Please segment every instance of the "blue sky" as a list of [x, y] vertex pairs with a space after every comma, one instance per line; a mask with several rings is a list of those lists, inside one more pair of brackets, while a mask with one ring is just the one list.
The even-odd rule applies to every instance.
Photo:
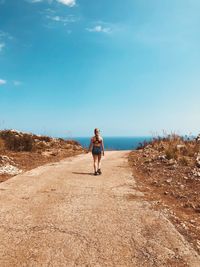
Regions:
[[99, 127], [105, 136], [130, 136], [147, 135], [160, 133], [164, 130], [168, 132], [174, 131], [181, 134], [197, 134], [200, 130], [200, 0], [98, 0], [0, 0], [0, 128], [11, 128], [43, 134], [48, 134], [56, 136], [87, 136], [93, 134], [93, 128]]

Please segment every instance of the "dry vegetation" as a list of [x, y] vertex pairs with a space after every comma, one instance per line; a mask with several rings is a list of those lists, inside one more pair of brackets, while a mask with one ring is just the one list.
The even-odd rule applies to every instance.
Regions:
[[184, 138], [174, 134], [162, 137], [155, 138], [150, 142], [146, 142], [140, 145], [138, 150], [130, 152], [129, 161], [133, 169], [133, 173], [136, 179], [145, 193], [146, 198], [154, 203], [156, 207], [162, 208], [169, 214], [169, 218], [174, 222], [180, 232], [187, 237], [188, 241], [192, 243], [199, 253], [200, 251], [200, 193], [200, 138], [195, 139], [185, 138]]
[[0, 182], [4, 181], [12, 176], [27, 170], [31, 169], [49, 162], [54, 162], [62, 159], [66, 157], [76, 155], [84, 152], [84, 150], [78, 142], [73, 140], [65, 140], [61, 138], [52, 138], [48, 136], [41, 136], [29, 133], [24, 133], [14, 130], [2, 130], [0, 133]]

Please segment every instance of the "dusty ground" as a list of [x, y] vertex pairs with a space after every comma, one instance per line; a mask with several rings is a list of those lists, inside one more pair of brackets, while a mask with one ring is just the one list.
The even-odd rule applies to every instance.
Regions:
[[78, 142], [74, 140], [65, 140], [61, 138], [55, 138], [48, 136], [38, 135], [31, 133], [26, 133], [15, 130], [9, 129], [7, 130], [0, 130], [0, 183], [18, 174], [45, 164], [47, 163], [56, 162], [64, 158], [80, 154], [85, 153], [85, 149]]
[[191, 245], [168, 219], [164, 211], [155, 209], [151, 201], [145, 200], [145, 195], [140, 190], [139, 186], [132, 175], [132, 171], [128, 163], [128, 151], [107, 152], [102, 165], [103, 174], [96, 177], [92, 175], [92, 167], [91, 154], [81, 155], [63, 160], [58, 163], [49, 164], [17, 176], [0, 184], [0, 267], [26, 266], [95, 266], [168, 267], [172, 266], [182, 267], [187, 266], [200, 267], [200, 257]]
[[142, 149], [137, 151], [132, 151], [129, 156], [129, 162], [132, 168], [133, 174], [137, 182], [140, 187], [141, 191], [145, 192], [145, 196], [146, 200], [153, 202], [154, 207], [158, 209], [162, 209], [166, 211], [170, 220], [172, 221], [180, 233], [191, 243], [198, 253], [200, 253], [200, 196], [199, 192], [200, 188], [200, 179], [192, 175], [191, 168], [190, 166], [173, 165], [169, 164], [169, 161], [165, 161], [157, 159], [152, 161], [152, 153], [148, 156]]
[[[65, 149], [61, 149], [56, 153], [51, 155], [47, 155], [37, 152], [19, 152], [5, 151], [2, 156], [7, 156], [12, 159], [17, 167], [24, 172], [45, 164], [50, 163], [57, 162], [65, 158], [80, 154], [85, 153], [82, 149], [78, 150], [68, 149], [70, 150]], [[9, 179], [14, 176], [13, 175], [7, 174], [0, 174], [0, 183]]]

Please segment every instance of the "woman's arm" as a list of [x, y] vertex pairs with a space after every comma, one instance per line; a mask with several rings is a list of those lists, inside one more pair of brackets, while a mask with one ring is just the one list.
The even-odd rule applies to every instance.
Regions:
[[103, 157], [104, 155], [104, 146], [103, 137], [102, 139], [102, 147]]
[[93, 139], [91, 138], [90, 144], [88, 150], [89, 153], [92, 149], [93, 143]]

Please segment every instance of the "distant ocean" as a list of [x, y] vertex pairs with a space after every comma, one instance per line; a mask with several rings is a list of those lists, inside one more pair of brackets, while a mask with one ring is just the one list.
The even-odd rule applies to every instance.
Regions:
[[[145, 141], [149, 141], [153, 138], [149, 137], [102, 137], [104, 138], [104, 142], [105, 150], [132, 150], [136, 149], [139, 145], [139, 144], [144, 142]], [[91, 137], [75, 137], [73, 138], [65, 138], [68, 139], [72, 139], [78, 141], [82, 146], [87, 148], [89, 145]]]

